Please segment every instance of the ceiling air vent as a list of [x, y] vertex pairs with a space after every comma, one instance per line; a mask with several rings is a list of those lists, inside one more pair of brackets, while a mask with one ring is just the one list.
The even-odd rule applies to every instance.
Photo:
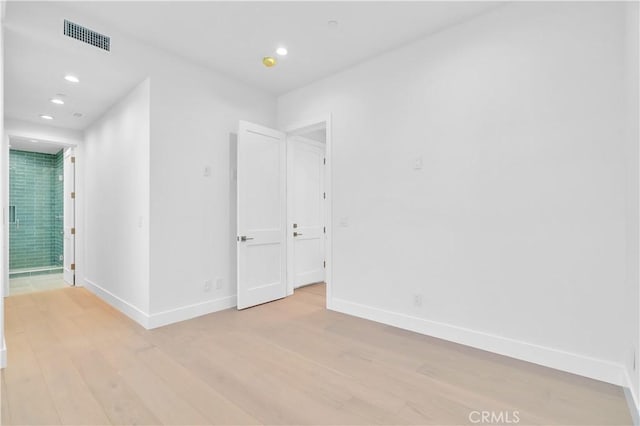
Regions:
[[70, 37], [110, 52], [110, 37], [104, 35], [79, 25], [64, 19], [64, 34]]

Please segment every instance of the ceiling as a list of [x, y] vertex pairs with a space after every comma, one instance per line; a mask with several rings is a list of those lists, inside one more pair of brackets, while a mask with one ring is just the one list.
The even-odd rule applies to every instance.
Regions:
[[11, 150], [16, 150], [52, 154], [57, 154], [59, 151], [68, 147], [68, 145], [36, 139], [30, 139], [18, 137], [11, 137], [9, 142]]
[[[125, 71], [123, 66], [115, 66], [103, 55], [88, 49], [77, 50], [81, 43], [60, 46], [56, 43], [42, 43], [40, 39], [28, 33], [18, 32], [7, 26], [5, 33], [5, 63], [4, 67], [5, 79], [5, 112], [6, 116], [32, 122], [70, 129], [82, 129], [104, 113], [106, 109], [129, 91], [135, 84], [143, 79], [142, 75]], [[67, 73], [83, 76], [79, 84], [69, 83], [63, 79]], [[61, 106], [53, 104], [50, 100], [60, 94], [66, 105]], [[52, 115], [55, 120], [47, 121], [40, 119], [40, 114]], [[73, 113], [80, 113], [83, 117], [74, 117]]]
[[[143, 70], [117, 58], [118, 48], [133, 39], [164, 50], [276, 95], [288, 92], [387, 51], [494, 8], [501, 3], [493, 2], [255, 2], [198, 2], [176, 1], [111, 2], [91, 1], [59, 2], [11, 2], [7, 5], [5, 48], [5, 109], [7, 116], [42, 123], [39, 114], [54, 114], [55, 120], [47, 124], [74, 129], [83, 129], [145, 77]], [[63, 36], [61, 21], [65, 18], [112, 36], [112, 53], [107, 53]], [[274, 55], [278, 46], [285, 46], [289, 52], [275, 67], [267, 69], [261, 63], [263, 56]], [[67, 104], [61, 107], [50, 104], [49, 99], [58, 93], [65, 93]], [[63, 76], [70, 72], [83, 76], [81, 83], [74, 85], [64, 81]], [[83, 113], [81, 118], [72, 117], [74, 112]], [[336, 26], [327, 25], [330, 20], [338, 21]]]

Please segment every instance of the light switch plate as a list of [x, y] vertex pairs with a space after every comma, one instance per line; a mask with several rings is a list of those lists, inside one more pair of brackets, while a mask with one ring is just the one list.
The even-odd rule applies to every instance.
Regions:
[[415, 159], [413, 169], [416, 170], [421, 170], [423, 167], [423, 161], [422, 157], [419, 157]]

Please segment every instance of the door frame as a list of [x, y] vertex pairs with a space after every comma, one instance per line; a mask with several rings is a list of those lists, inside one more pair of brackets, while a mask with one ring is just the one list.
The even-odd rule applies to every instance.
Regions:
[[[75, 195], [77, 191], [76, 180], [76, 151], [75, 147], [67, 147], [63, 149], [63, 162], [64, 160], [63, 170], [63, 239], [67, 237], [67, 212], [66, 203], [70, 202], [72, 206], [70, 210], [73, 218], [72, 224], [73, 232], [70, 232], [70, 242], [73, 262], [72, 275], [72, 284], [65, 280], [64, 277], [67, 261], [64, 248], [66, 244], [63, 240], [63, 280], [71, 286], [76, 286], [76, 272], [75, 268], [76, 260], [76, 239], [77, 231], [76, 202]], [[70, 157], [70, 162], [73, 168], [73, 171], [70, 178], [72, 182], [67, 182], [67, 175], [66, 170], [68, 157]], [[70, 184], [74, 196], [73, 199], [68, 192], [64, 192], [68, 184]]]
[[[2, 247], [1, 257], [2, 265], [2, 273], [0, 277], [1, 282], [0, 287], [2, 291], [1, 298], [9, 297], [10, 288], [9, 269], [9, 237], [8, 210], [10, 194], [10, 163], [9, 159], [10, 143], [10, 138], [36, 139], [42, 144], [47, 144], [59, 146], [63, 151], [72, 147], [77, 162], [78, 144], [41, 138], [40, 135], [33, 135], [26, 132], [6, 132], [2, 140], [2, 153], [0, 157], [2, 160], [1, 164], [3, 183], [0, 193], [2, 193]], [[78, 205], [77, 200], [74, 206], [74, 213], [76, 224], [76, 231], [77, 233], [78, 213]], [[76, 173], [74, 185], [78, 181], [76, 168]], [[77, 255], [75, 260], [77, 261]]]
[[[331, 112], [327, 114], [306, 119], [287, 125], [281, 126], [286, 135], [295, 134], [301, 130], [316, 126], [326, 125], [325, 157], [326, 161], [324, 173], [324, 190], [326, 194], [324, 217], [327, 231], [325, 237], [325, 253], [326, 265], [325, 272], [326, 294], [326, 309], [332, 309], [332, 285], [333, 257], [332, 253], [333, 237], [332, 215], [333, 209], [332, 163], [332, 121]], [[290, 198], [291, 200], [290, 181], [289, 177], [292, 170], [290, 162], [292, 158], [288, 144], [287, 145], [287, 225], [291, 222]], [[287, 240], [287, 270], [287, 296], [293, 294], [293, 281], [289, 271], [292, 265], [292, 251], [288, 235]]]
[[[287, 196], [286, 194], [287, 202], [286, 212], [287, 218], [287, 234], [286, 238], [287, 248], [287, 296], [291, 295], [295, 290], [295, 240], [293, 236], [293, 230], [290, 226], [293, 218], [294, 191], [289, 189], [295, 178], [294, 173], [295, 149], [293, 144], [304, 144], [322, 149], [324, 158], [326, 158], [326, 143], [321, 143], [295, 134], [287, 133]], [[322, 213], [321, 211], [322, 222], [326, 225], [327, 212], [326, 211], [326, 199], [322, 206]], [[322, 236], [323, 242], [323, 254], [326, 262], [326, 233]], [[324, 176], [326, 171], [322, 169], [322, 189], [326, 195], [325, 181]], [[326, 266], [324, 273], [326, 280]]]

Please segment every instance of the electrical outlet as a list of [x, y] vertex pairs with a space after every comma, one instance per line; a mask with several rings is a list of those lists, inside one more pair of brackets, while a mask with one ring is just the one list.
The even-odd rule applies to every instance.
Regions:
[[413, 305], [416, 307], [421, 307], [423, 303], [422, 295], [420, 294], [414, 294], [413, 299]]
[[207, 177], [211, 176], [212, 172], [212, 170], [211, 166], [207, 165], [206, 165], [203, 170], [203, 176]]
[[221, 290], [223, 287], [224, 280], [221, 278], [217, 278], [216, 281], [216, 290]]
[[204, 283], [204, 291], [206, 292], [210, 292], [212, 288], [212, 281], [210, 280], [206, 280]]

